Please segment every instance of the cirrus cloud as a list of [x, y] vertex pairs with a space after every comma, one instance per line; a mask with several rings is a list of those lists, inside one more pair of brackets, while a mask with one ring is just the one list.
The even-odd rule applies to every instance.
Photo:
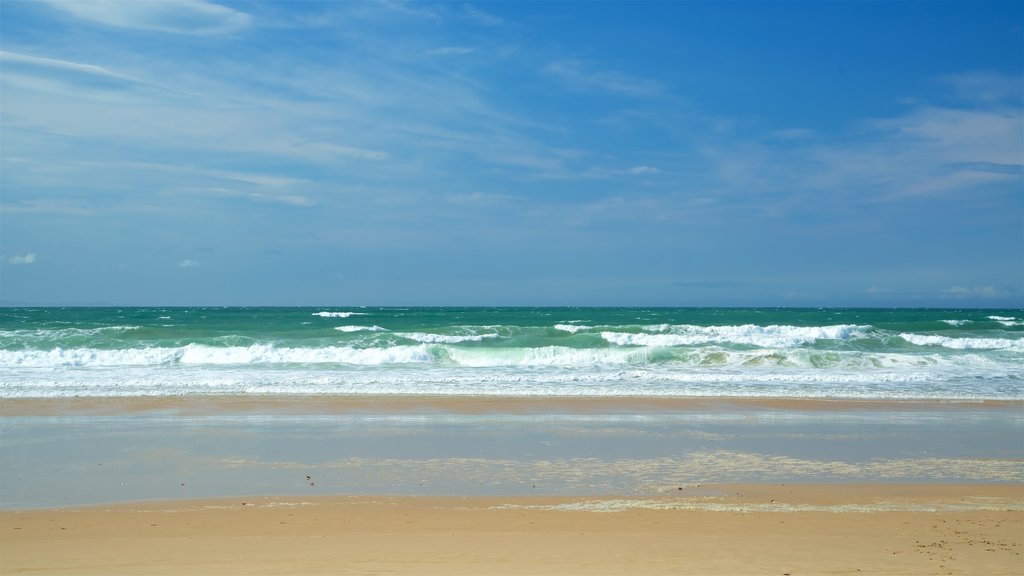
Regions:
[[248, 14], [221, 5], [199, 0], [192, 0], [176, 2], [115, 2], [92, 0], [78, 0], [71, 2], [60, 2], [49, 0], [50, 5], [78, 18], [104, 25], [124, 28], [180, 34], [199, 35], [212, 35], [228, 33], [247, 27], [252, 19]]

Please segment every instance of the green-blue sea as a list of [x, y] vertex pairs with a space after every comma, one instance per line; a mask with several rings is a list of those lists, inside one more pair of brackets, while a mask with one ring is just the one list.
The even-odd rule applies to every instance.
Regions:
[[651, 308], [437, 308], [362, 307], [154, 308], [0, 308], [0, 397], [149, 396], [268, 394], [378, 394], [742, 397], [906, 399], [1024, 399], [1024, 310], [932, 309]]

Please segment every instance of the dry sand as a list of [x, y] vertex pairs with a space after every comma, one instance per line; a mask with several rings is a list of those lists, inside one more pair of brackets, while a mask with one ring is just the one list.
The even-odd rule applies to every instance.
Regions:
[[766, 485], [685, 486], [676, 493], [652, 498], [528, 498], [339, 497], [230, 499], [121, 504], [114, 506], [0, 512], [0, 571], [4, 574], [560, 574], [884, 574], [1024, 574], [1024, 486], [1006, 485], [868, 484]]

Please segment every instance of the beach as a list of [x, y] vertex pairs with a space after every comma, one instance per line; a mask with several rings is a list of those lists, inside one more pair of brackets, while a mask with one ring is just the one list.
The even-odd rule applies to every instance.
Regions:
[[7, 574], [367, 574], [679, 574], [1019, 574], [1024, 566], [1024, 491], [1020, 450], [1020, 402], [886, 402], [770, 400], [335, 396], [304, 397], [17, 399], [1, 400], [0, 497], [0, 572]]
[[444, 308], [125, 308], [0, 309], [0, 574], [687, 574], [1024, 574], [1024, 400], [1021, 395], [1024, 316], [1019, 310]]
[[0, 0], [0, 576], [302, 575], [971, 575], [1024, 575], [1024, 0], [901, 2], [138, 0]]
[[832, 485], [784, 486], [718, 486], [724, 497], [661, 497], [652, 500], [533, 498], [338, 497], [197, 500], [2, 513], [3, 544], [2, 569], [5, 574], [776, 574], [1020, 574], [1024, 517], [1019, 486]]

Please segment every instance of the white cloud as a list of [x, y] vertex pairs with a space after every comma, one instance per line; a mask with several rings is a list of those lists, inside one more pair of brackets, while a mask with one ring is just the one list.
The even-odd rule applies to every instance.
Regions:
[[109, 26], [171, 33], [195, 35], [212, 35], [228, 33], [247, 27], [252, 19], [248, 14], [220, 5], [201, 0], [167, 1], [127, 1], [115, 2], [99, 0], [82, 0], [66, 1], [46, 0], [50, 5], [81, 19]]
[[[777, 194], [777, 201], [769, 205], [781, 214], [793, 209], [800, 209], [817, 200], [811, 196], [828, 193], [831, 209], [880, 203], [893, 204], [916, 198], [966, 198], [968, 194], [998, 186], [1008, 187], [1020, 182], [1024, 169], [1024, 109], [985, 100], [970, 106], [958, 107], [919, 103], [909, 106], [901, 115], [861, 122], [844, 134], [833, 135], [787, 130], [768, 133], [762, 138], [731, 138], [727, 134], [701, 150], [712, 167], [718, 193], [726, 196], [752, 198], [765, 194]], [[791, 136], [784, 147], [775, 146], [773, 140]], [[1009, 80], [996, 79], [995, 85]]]
[[178, 265], [181, 268], [190, 268], [195, 267], [199, 265], [199, 261], [188, 259], [186, 259], [181, 261]]
[[650, 175], [657, 174], [661, 172], [659, 168], [643, 165], [633, 167], [627, 170], [628, 173], [636, 175]]
[[579, 60], [561, 60], [547, 65], [544, 69], [545, 73], [560, 80], [571, 89], [588, 92], [608, 92], [637, 97], [649, 97], [661, 94], [663, 90], [660, 84], [652, 80], [638, 77], [614, 70], [606, 70], [598, 69]]
[[473, 53], [476, 50], [473, 48], [457, 46], [447, 46], [430, 50], [426, 53], [433, 55], [444, 56], [449, 55], [464, 55]]
[[[4, 62], [9, 66], [12, 64], [24, 64], [38, 66], [110, 77], [114, 78], [131, 80], [126, 77], [102, 67], [94, 65], [77, 63], [63, 60], [39, 57], [0, 50], [0, 62]], [[9, 72], [11, 68], [5, 68], [5, 73]]]
[[448, 203], [457, 205], [470, 206], [487, 206], [503, 204], [516, 200], [516, 197], [510, 195], [491, 193], [476, 192], [465, 194], [446, 194], [444, 198]]
[[940, 79], [951, 88], [955, 94], [962, 99], [975, 102], [993, 102], [1006, 101], [1019, 104], [1024, 92], [1024, 79], [996, 74], [991, 72], [974, 72], [969, 73], [947, 76]]
[[30, 253], [24, 255], [14, 256], [9, 259], [9, 263], [16, 265], [25, 265], [32, 264], [36, 261], [37, 255], [34, 253]]
[[803, 128], [792, 128], [774, 131], [772, 135], [779, 140], [805, 140], [813, 137], [817, 134], [814, 130]]
[[466, 3], [463, 7], [463, 14], [465, 18], [481, 26], [492, 27], [501, 26], [505, 24], [504, 20]]
[[316, 205], [316, 201], [305, 196], [299, 195], [269, 195], [256, 193], [248, 194], [248, 198], [254, 201], [276, 203], [299, 207], [308, 207]]
[[918, 109], [903, 117], [877, 122], [879, 128], [892, 131], [892, 137], [904, 137], [910, 140], [907, 144], [916, 143], [927, 148], [931, 156], [941, 161], [952, 162], [983, 162], [1005, 164], [1020, 164], [1024, 130], [1024, 112], [1018, 108], [986, 108], [964, 109], [943, 108], [931, 106]]
[[124, 92], [146, 87], [135, 79], [100, 66], [57, 59], [40, 57], [5, 51], [0, 51], [0, 63], [3, 67], [2, 80], [6, 88], [14, 85], [38, 92], [46, 92], [64, 95], [73, 94], [75, 98], [107, 96], [113, 93]]
[[81, 204], [75, 201], [67, 200], [37, 200], [33, 199], [14, 203], [4, 203], [0, 204], [0, 213], [9, 214], [17, 213], [56, 214], [67, 214], [79, 216], [88, 216], [96, 213], [96, 208]]
[[961, 298], [976, 297], [989, 298], [1002, 295], [1002, 291], [992, 286], [972, 286], [968, 287], [960, 286], [954, 286], [942, 291], [943, 295], [955, 298]]

